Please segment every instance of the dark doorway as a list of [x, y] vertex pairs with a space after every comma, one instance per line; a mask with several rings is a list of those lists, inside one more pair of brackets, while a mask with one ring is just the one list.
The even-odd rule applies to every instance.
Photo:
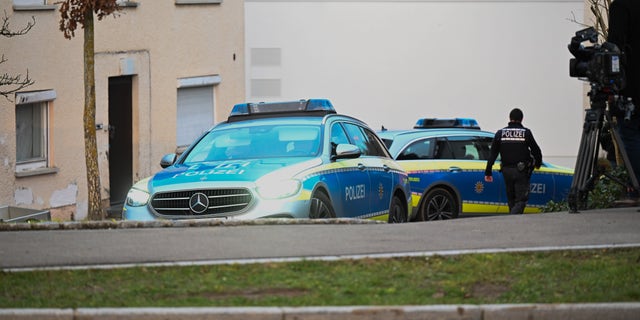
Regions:
[[132, 184], [132, 84], [132, 77], [128, 76], [121, 77], [110, 77], [109, 80], [108, 98], [109, 102], [108, 110], [109, 114], [109, 148], [108, 152], [109, 168], [110, 202], [112, 209], [115, 210], [123, 205], [128, 191]]

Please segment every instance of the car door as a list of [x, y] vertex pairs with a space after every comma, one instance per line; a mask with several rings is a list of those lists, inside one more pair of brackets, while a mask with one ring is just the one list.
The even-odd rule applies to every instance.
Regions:
[[[337, 176], [338, 186], [337, 190], [330, 190], [337, 217], [350, 217], [352, 218], [366, 216], [369, 212], [369, 202], [368, 198], [371, 191], [367, 157], [362, 156], [352, 159], [337, 159], [333, 165]], [[346, 124], [340, 122], [332, 123], [331, 130], [331, 142], [333, 145], [344, 144], [353, 144], [357, 146], [363, 145], [364, 137], [362, 133], [356, 130], [346, 130]]]
[[530, 182], [530, 187], [529, 198], [527, 206], [538, 206], [536, 207], [544, 206], [550, 201], [554, 199], [554, 187], [555, 183], [553, 174], [551, 174], [542, 170], [535, 170], [531, 177]]
[[393, 161], [386, 151], [384, 146], [372, 131], [364, 127], [349, 123], [345, 123], [345, 127], [350, 134], [355, 135], [361, 135], [362, 143], [358, 144], [362, 152], [362, 160], [366, 167], [369, 174], [369, 188], [370, 192], [368, 193], [369, 207], [368, 217], [384, 216], [388, 213], [393, 191], [393, 175], [389, 162]]
[[438, 143], [439, 147], [436, 153], [436, 158], [449, 160], [446, 165], [447, 179], [457, 190], [461, 199], [461, 213], [496, 213], [498, 209], [498, 205], [501, 201], [503, 197], [503, 190], [502, 175], [498, 173], [494, 172], [494, 182], [490, 183], [484, 181], [484, 174], [486, 165], [486, 161], [489, 155], [489, 147], [491, 142], [491, 138], [472, 136], [448, 136], [445, 142], [442, 138]]

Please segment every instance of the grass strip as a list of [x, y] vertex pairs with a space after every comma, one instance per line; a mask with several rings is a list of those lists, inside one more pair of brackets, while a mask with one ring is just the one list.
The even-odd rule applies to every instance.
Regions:
[[143, 267], [103, 270], [0, 272], [0, 308], [144, 307], [287, 306], [396, 305], [467, 304], [536, 303], [583, 303], [640, 301], [640, 248], [484, 254], [333, 261], [308, 261], [280, 263], [220, 265], [184, 267]]

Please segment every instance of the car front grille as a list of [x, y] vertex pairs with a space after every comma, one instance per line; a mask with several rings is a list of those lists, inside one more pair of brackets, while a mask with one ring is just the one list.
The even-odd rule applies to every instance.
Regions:
[[172, 192], [164, 192], [155, 194], [151, 201], [151, 205], [154, 211], [162, 216], [211, 216], [228, 214], [240, 211], [246, 208], [250, 203], [252, 199], [252, 195], [247, 189], [241, 188], [235, 188], [233, 189], [215, 189], [195, 190]]

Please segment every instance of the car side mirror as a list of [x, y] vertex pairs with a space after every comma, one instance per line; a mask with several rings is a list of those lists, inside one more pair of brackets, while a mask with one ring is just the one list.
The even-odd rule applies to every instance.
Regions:
[[160, 165], [163, 169], [168, 167], [174, 164], [177, 158], [177, 155], [174, 153], [170, 154], [167, 154], [161, 158]]
[[338, 144], [335, 149], [335, 155], [333, 155], [332, 160], [345, 159], [350, 159], [357, 158], [361, 156], [361, 150], [357, 146], [350, 144]]

